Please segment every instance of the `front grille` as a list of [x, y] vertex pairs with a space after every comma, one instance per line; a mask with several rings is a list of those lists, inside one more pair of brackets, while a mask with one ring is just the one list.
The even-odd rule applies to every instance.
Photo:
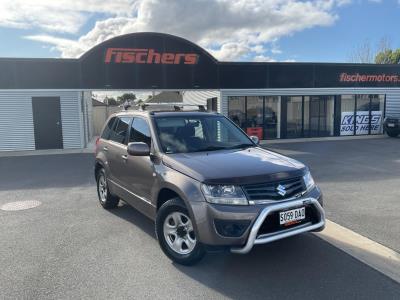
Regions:
[[[246, 185], [243, 186], [243, 189], [246, 195], [249, 200], [282, 200], [293, 197], [305, 191], [306, 189], [302, 177], [299, 177], [286, 180], [266, 183]], [[278, 186], [282, 185], [287, 194], [283, 195], [278, 193]]]

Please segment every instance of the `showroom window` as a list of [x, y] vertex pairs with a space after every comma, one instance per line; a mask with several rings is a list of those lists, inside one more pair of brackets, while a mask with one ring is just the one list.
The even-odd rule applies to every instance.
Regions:
[[274, 139], [279, 137], [280, 127], [279, 129], [280, 117], [280, 97], [276, 96], [255, 96], [239, 97], [233, 96], [228, 98], [228, 114], [229, 118], [242, 128], [248, 135], [254, 135], [260, 139]]
[[286, 98], [286, 138], [311, 137], [318, 137], [333, 136], [334, 132], [334, 118], [335, 96], [291, 96]]
[[287, 96], [266, 96], [228, 97], [228, 116], [249, 135], [256, 135], [261, 139], [315, 137], [319, 137], [355, 135], [382, 134], [383, 130], [383, 120], [385, 108], [385, 95], [375, 95], [366, 94], [362, 95], [309, 95]]
[[356, 123], [356, 135], [365, 135], [369, 134], [369, 116], [370, 96], [368, 95], [356, 95], [356, 119], [355, 117]]
[[354, 123], [355, 117], [354, 119], [355, 101], [355, 95], [341, 95], [341, 112], [340, 131], [340, 135], [344, 136], [347, 135], [354, 135]]
[[247, 116], [246, 129], [246, 133], [251, 136], [252, 135], [257, 136], [260, 140], [263, 139], [263, 97], [247, 97]]
[[[309, 109], [309, 124], [304, 128], [309, 132], [305, 136], [312, 137], [318, 137], [333, 136], [334, 130], [334, 96], [310, 96], [309, 103], [305, 103], [305, 111]], [[307, 108], [307, 104], [310, 106]]]
[[240, 127], [245, 130], [246, 124], [246, 98], [244, 97], [239, 97], [233, 96], [235, 97], [228, 97], [228, 117], [235, 123]]
[[340, 135], [357, 135], [380, 134], [384, 131], [382, 126], [384, 114], [385, 96], [383, 95], [341, 95], [341, 106]]
[[287, 107], [287, 116], [286, 123], [287, 121], [286, 138], [295, 138], [303, 136], [303, 96], [293, 96], [291, 97], [287, 97], [286, 103]]
[[371, 104], [370, 108], [371, 120], [370, 134], [382, 134], [383, 132], [383, 123], [385, 107], [385, 96], [383, 95], [371, 95]]
[[267, 139], [271, 139], [278, 138], [279, 136], [279, 129], [278, 124], [280, 124], [280, 97], [276, 96], [269, 96], [264, 98], [264, 138]]

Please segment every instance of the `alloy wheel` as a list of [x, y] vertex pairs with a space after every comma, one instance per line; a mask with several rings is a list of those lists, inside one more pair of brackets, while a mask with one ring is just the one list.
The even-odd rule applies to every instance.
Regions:
[[183, 255], [188, 254], [192, 252], [196, 245], [196, 239], [193, 227], [192, 222], [189, 217], [185, 214], [180, 212], [171, 212], [165, 219], [163, 227], [164, 237], [167, 243], [172, 250], [179, 254]]

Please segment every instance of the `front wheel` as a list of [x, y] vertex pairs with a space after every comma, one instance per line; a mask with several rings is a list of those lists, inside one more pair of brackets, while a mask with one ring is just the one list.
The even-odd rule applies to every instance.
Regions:
[[193, 223], [186, 208], [181, 199], [177, 198], [166, 201], [161, 207], [158, 212], [156, 220], [156, 233], [161, 248], [166, 255], [175, 262], [184, 265], [193, 265], [202, 259], [205, 253], [204, 246], [198, 241], [194, 230]]

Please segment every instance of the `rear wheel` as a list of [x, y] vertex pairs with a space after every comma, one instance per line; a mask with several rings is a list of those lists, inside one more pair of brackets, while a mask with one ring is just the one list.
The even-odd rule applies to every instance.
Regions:
[[158, 212], [156, 222], [156, 233], [161, 248], [166, 255], [175, 262], [184, 265], [193, 265], [202, 259], [205, 253], [204, 246], [198, 241], [194, 230], [193, 223], [186, 208], [181, 199], [177, 198], [166, 201], [161, 207]]
[[106, 174], [104, 169], [100, 169], [97, 175], [97, 189], [99, 201], [103, 208], [108, 209], [114, 208], [118, 206], [119, 200], [120, 199], [116, 196], [111, 194], [108, 187], [107, 179]]

